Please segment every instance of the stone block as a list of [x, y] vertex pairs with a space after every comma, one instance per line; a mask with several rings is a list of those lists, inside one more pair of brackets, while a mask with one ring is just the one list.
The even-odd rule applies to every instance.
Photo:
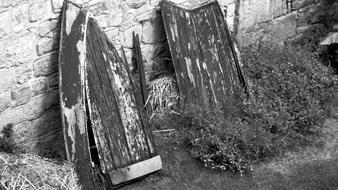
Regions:
[[8, 124], [12, 124], [14, 125], [19, 123], [25, 120], [23, 112], [23, 107], [19, 107], [12, 109], [8, 109], [0, 114], [0, 131], [1, 131], [3, 127], [7, 126]]
[[32, 78], [32, 65], [30, 63], [26, 63], [28, 64], [25, 64], [15, 69], [15, 74], [16, 82], [19, 84], [23, 84], [25, 83]]
[[293, 5], [292, 9], [294, 10], [298, 10], [311, 5], [317, 3], [313, 0], [295, 0], [297, 1], [293, 1], [293, 2], [292, 6]]
[[45, 0], [40, 0], [31, 4], [29, 8], [29, 20], [30, 22], [34, 22], [40, 20], [44, 18], [46, 14], [47, 5]]
[[28, 9], [28, 5], [29, 4], [25, 3], [21, 5], [12, 9], [11, 16], [11, 21], [12, 29], [14, 32], [18, 32], [23, 30], [24, 29], [28, 28]]
[[36, 137], [34, 138], [41, 136], [41, 134], [45, 133], [48, 129], [50, 124], [50, 112], [47, 112], [45, 113], [39, 117], [33, 120], [32, 121], [32, 136]]
[[10, 88], [15, 85], [15, 83], [14, 72], [11, 70], [0, 70], [0, 92], [2, 92]]
[[296, 32], [298, 18], [296, 13], [291, 13], [287, 15], [279, 18], [274, 21], [273, 24], [272, 33], [275, 39], [278, 40], [285, 40], [290, 37], [295, 36]]
[[94, 4], [89, 6], [89, 7], [86, 8], [95, 16], [99, 15], [100, 14], [106, 14], [107, 10], [108, 12], [107, 2], [101, 1], [99, 2]]
[[48, 95], [44, 94], [32, 98], [28, 103], [23, 106], [23, 110], [24, 116], [25, 119], [29, 120], [37, 118], [41, 116], [45, 109], [46, 102], [47, 96]]
[[154, 9], [149, 10], [138, 15], [136, 15], [134, 20], [135, 22], [139, 22], [140, 23], [142, 21], [152, 19], [158, 18], [160, 17], [161, 19], [161, 15], [159, 11], [154, 8]]
[[46, 106], [45, 108], [48, 109], [53, 108], [51, 107], [59, 106], [59, 91], [55, 89], [56, 90], [52, 90], [47, 93]]
[[98, 24], [102, 29], [106, 29], [109, 25], [109, 15], [104, 14], [102, 15], [96, 16]]
[[142, 21], [142, 37], [141, 39], [143, 43], [149, 44], [158, 43], [162, 42], [166, 40], [166, 35], [165, 30], [163, 24], [163, 22], [161, 18], [154, 18], [156, 19], [151, 19]]
[[122, 9], [117, 9], [116, 11], [112, 12], [111, 13], [109, 16], [109, 26], [114, 26], [112, 27], [120, 26], [122, 24], [123, 20], [123, 14]]
[[17, 35], [1, 40], [0, 41], [0, 69], [3, 68], [11, 68], [16, 67], [20, 65], [29, 63], [33, 61], [36, 57], [36, 53], [35, 46], [36, 40], [35, 42], [36, 37], [34, 33], [28, 32], [26, 32], [19, 35]]
[[32, 132], [31, 129], [32, 131], [31, 125], [32, 127], [31, 121], [25, 121], [23, 122], [22, 122], [13, 126], [13, 139], [14, 141], [19, 147], [25, 149], [23, 150], [27, 150], [28, 146], [24, 146], [26, 141], [31, 137]]
[[4, 111], [5, 110], [10, 107], [11, 99], [11, 94], [9, 90], [1, 93], [0, 94], [0, 113]]
[[145, 5], [146, 5], [146, 0], [126, 0], [125, 3], [130, 7], [128, 8], [134, 9], [138, 9]]
[[49, 88], [56, 87], [59, 85], [59, 76], [57, 73], [49, 77]]
[[33, 65], [33, 72], [35, 77], [46, 76], [50, 75], [57, 72], [58, 70], [58, 53], [56, 52], [54, 52], [43, 56], [39, 59], [34, 62]]
[[38, 55], [40, 56], [46, 53], [50, 53], [49, 52], [57, 50], [58, 47], [57, 40], [52, 38], [53, 37], [44, 37], [40, 39], [39, 40], [36, 47]]
[[161, 0], [149, 0], [149, 2], [150, 6], [159, 7], [159, 2], [160, 4]]
[[270, 4], [270, 0], [249, 0], [247, 1], [242, 1], [241, 3], [241, 7], [239, 11], [240, 16], [241, 15], [240, 19], [240, 23], [241, 27], [246, 29], [252, 27], [258, 23], [265, 22], [271, 20], [272, 20], [273, 16], [272, 14], [273, 12], [270, 6], [266, 6]]
[[11, 97], [14, 104], [13, 103], [13, 107], [16, 107], [23, 104], [27, 103], [30, 99], [32, 94], [30, 89], [30, 85], [28, 84], [24, 84], [26, 85], [21, 85], [13, 88], [11, 92]]
[[37, 79], [31, 83], [31, 89], [32, 97], [34, 97], [35, 96], [43, 93], [46, 92], [46, 91], [48, 87], [48, 79], [44, 77], [42, 77]]
[[[121, 9], [123, 13], [123, 20], [125, 21], [134, 19], [136, 15], [138, 15], [147, 11], [153, 8], [153, 7], [148, 6], [148, 4], [147, 3], [142, 5], [143, 6], [136, 5], [138, 6], [133, 6], [131, 7], [126, 1], [121, 3]], [[133, 4], [138, 2], [131, 2]]]
[[45, 20], [39, 23], [38, 28], [38, 35], [41, 37], [47, 36], [46, 35], [51, 33], [53, 31], [59, 30], [60, 28], [60, 24], [57, 19], [48, 19], [46, 20]]
[[11, 18], [9, 12], [10, 11], [5, 11], [7, 12], [0, 13], [0, 21], [1, 19], [0, 26], [0, 38], [10, 33], [11, 33], [12, 29], [12, 27], [10, 19]]
[[60, 13], [62, 9], [63, 3], [64, 0], [51, 0], [52, 9], [54, 13]]
[[147, 60], [154, 60], [165, 57], [170, 57], [170, 52], [169, 47], [167, 42], [163, 43], [151, 44], [142, 45], [141, 48], [142, 56]]
[[0, 3], [0, 7], [2, 8], [6, 8], [12, 5], [13, 3], [13, 1], [11, 0], [1, 0]]
[[[104, 31], [110, 40], [110, 41], [114, 41], [118, 39], [117, 38], [119, 39], [119, 28], [117, 27], [113, 27], [108, 29], [107, 29]], [[114, 47], [117, 48], [119, 47]]]

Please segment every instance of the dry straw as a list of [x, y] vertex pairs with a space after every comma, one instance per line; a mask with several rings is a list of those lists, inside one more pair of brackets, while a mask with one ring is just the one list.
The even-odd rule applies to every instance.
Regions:
[[0, 153], [0, 189], [11, 190], [37, 190], [35, 189], [44, 190], [61, 190], [80, 190], [81, 188], [78, 184], [78, 177], [75, 172], [73, 164], [66, 162], [57, 162], [50, 159], [40, 157], [36, 155], [26, 154], [14, 154]]

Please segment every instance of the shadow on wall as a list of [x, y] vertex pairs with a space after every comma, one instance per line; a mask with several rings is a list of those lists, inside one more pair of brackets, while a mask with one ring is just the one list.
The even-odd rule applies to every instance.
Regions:
[[39, 32], [39, 39], [37, 45], [37, 51], [40, 58], [34, 62], [34, 73], [35, 77], [48, 77], [48, 88], [44, 93], [35, 97], [29, 103], [28, 102], [33, 119], [31, 120], [22, 122], [14, 126], [13, 140], [15, 141], [16, 145], [21, 151], [28, 152], [34, 152], [41, 156], [56, 159], [66, 159], [65, 151], [59, 104], [58, 73], [58, 54], [60, 30], [60, 24], [61, 18], [59, 17], [56, 22], [55, 20], [46, 20], [46, 25], [42, 25], [47, 29], [41, 29], [45, 32]]
[[31, 123], [34, 128], [33, 134], [31, 137], [33, 142], [36, 146], [35, 152], [42, 156], [50, 158], [62, 159], [66, 159], [65, 147], [64, 142], [63, 131], [61, 119], [61, 113], [59, 105], [59, 94], [58, 65], [58, 54], [60, 39], [61, 18], [62, 12], [57, 21], [57, 26], [53, 34], [53, 49], [55, 49], [54, 57], [51, 57], [49, 61], [52, 63], [51, 67], [56, 68], [57, 72], [56, 76], [55, 87], [51, 89], [51, 97], [47, 96], [46, 103], [47, 104], [46, 111], [42, 117], [35, 123]]

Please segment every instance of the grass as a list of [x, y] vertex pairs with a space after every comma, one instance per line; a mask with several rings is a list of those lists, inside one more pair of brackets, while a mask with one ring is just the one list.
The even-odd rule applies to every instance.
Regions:
[[[182, 134], [179, 126], [175, 126], [176, 122], [172, 120], [173, 125], [171, 126], [177, 129], [171, 132], [156, 133], [155, 138], [159, 153], [163, 161], [163, 170], [148, 176], [144, 179], [123, 187], [122, 190], [146, 190], [150, 189], [155, 190], [183, 190], [187, 189], [202, 190], [206, 189], [213, 190], [223, 190], [225, 189], [238, 190], [333, 190], [338, 188], [338, 128], [338, 121], [334, 119], [328, 119], [325, 124], [325, 133], [326, 143], [320, 147], [309, 147], [287, 152], [284, 156], [253, 164], [254, 173], [241, 176], [240, 175], [229, 171], [218, 171], [205, 168], [202, 163], [197, 160], [192, 158], [186, 149], [186, 145], [180, 141]], [[173, 119], [176, 113], [171, 113]]]

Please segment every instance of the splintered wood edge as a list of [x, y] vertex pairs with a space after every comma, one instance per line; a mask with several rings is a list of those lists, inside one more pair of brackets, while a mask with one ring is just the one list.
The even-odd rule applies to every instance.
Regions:
[[109, 175], [113, 185], [117, 185], [131, 180], [136, 179], [143, 176], [154, 172], [162, 169], [162, 163], [161, 158], [159, 155], [154, 157], [140, 162], [120, 169], [109, 172]]

